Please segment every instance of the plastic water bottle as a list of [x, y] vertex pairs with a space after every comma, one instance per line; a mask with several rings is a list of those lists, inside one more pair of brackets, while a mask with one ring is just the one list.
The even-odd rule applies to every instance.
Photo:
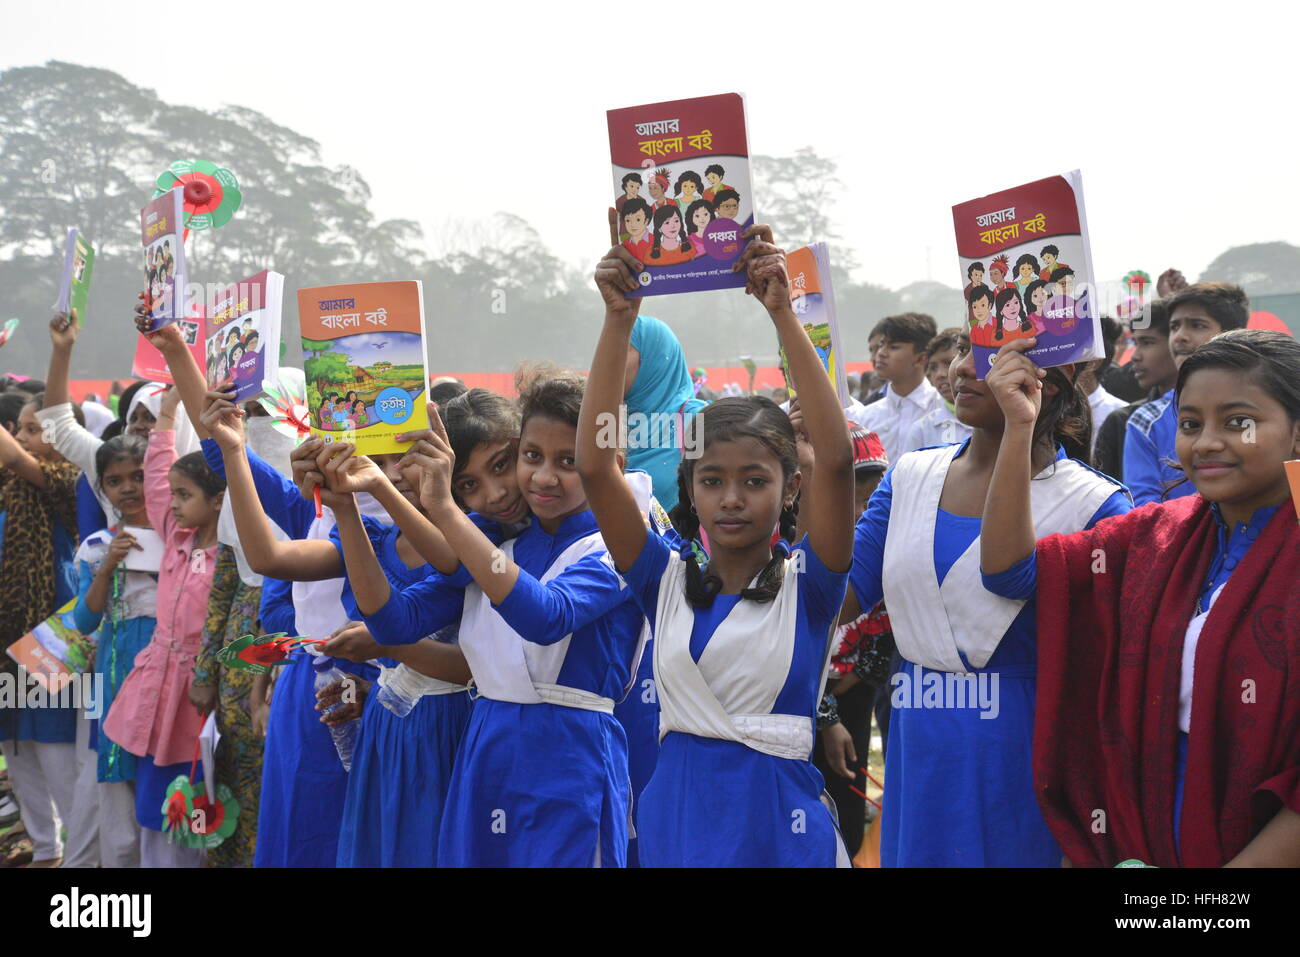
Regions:
[[400, 666], [392, 669], [384, 668], [381, 673], [380, 688], [376, 696], [377, 702], [398, 717], [404, 718], [408, 716], [422, 695], [416, 681], [410, 680], [417, 674], [410, 669]]
[[[344, 770], [350, 772], [354, 747], [359, 727], [359, 719], [354, 719], [341, 724], [328, 726], [332, 738]], [[317, 654], [312, 663], [315, 673], [314, 688], [317, 693], [340, 682], [355, 681], [353, 677], [344, 673], [333, 664], [333, 659], [325, 655]], [[342, 706], [342, 702], [330, 706], [322, 711], [322, 715], [329, 714]]]

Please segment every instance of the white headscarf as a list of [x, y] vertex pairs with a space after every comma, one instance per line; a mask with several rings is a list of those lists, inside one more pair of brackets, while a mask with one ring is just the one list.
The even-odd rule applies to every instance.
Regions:
[[[167, 388], [164, 384], [156, 382], [147, 382], [135, 392], [124, 419], [126, 426], [130, 426], [132, 416], [137, 406], [144, 406], [156, 420], [161, 411], [162, 392]], [[175, 418], [174, 435], [174, 445], [178, 458], [200, 449], [200, 442], [191, 424], [187, 413], [182, 404], [178, 407]]]
[[115, 414], [107, 407], [96, 401], [88, 400], [81, 403], [81, 407], [85, 420], [85, 426], [88, 431], [97, 438], [101, 437], [104, 430], [107, 426], [116, 420]]

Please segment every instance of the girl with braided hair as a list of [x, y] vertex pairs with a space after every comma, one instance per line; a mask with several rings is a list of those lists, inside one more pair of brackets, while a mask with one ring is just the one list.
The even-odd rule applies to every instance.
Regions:
[[[612, 248], [598, 267], [595, 279], [607, 306], [604, 329], [596, 349], [578, 428], [578, 470], [611, 558], [652, 627], [655, 680], [661, 712], [661, 753], [635, 818], [642, 866], [848, 866], [832, 815], [821, 799], [824, 781], [810, 761], [817, 705], [824, 682], [831, 635], [842, 601], [850, 559], [853, 491], [852, 454], [837, 399], [813, 347], [790, 307], [784, 252], [772, 244], [770, 227], [754, 226], [744, 236], [755, 237], [734, 268], [748, 270], [748, 292], [761, 299], [775, 323], [798, 386], [816, 467], [809, 484], [820, 507], [807, 518], [808, 538], [795, 545], [795, 499], [801, 484], [794, 429], [776, 404], [759, 396], [720, 399], [702, 411], [703, 441], [700, 457], [684, 459], [679, 468], [679, 501], [673, 513], [685, 543], [678, 549], [648, 529], [607, 434], [622, 395], [626, 354], [640, 299], [626, 299], [642, 266], [621, 247]], [[705, 564], [692, 540], [704, 528], [711, 549]]]

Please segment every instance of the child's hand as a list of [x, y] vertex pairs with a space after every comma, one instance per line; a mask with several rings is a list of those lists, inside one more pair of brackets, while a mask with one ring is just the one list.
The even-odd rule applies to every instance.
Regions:
[[641, 305], [641, 297], [628, 298], [623, 293], [635, 291], [640, 287], [637, 277], [645, 268], [624, 246], [615, 244], [598, 264], [595, 274], [595, 282], [605, 304], [607, 317], [629, 323], [634, 322]]
[[743, 254], [733, 266], [733, 271], [745, 270], [747, 277], [746, 293], [760, 299], [771, 314], [777, 309], [790, 309], [789, 288], [785, 251], [774, 244], [771, 226], [756, 224], [742, 232], [742, 237], [751, 239]]
[[132, 548], [143, 550], [131, 534], [123, 528], [117, 532], [106, 553], [104, 563], [110, 570], [115, 569], [126, 557]]
[[1036, 339], [1031, 338], [1012, 341], [1002, 346], [992, 358], [990, 370], [985, 380], [985, 385], [995, 398], [1002, 410], [1008, 427], [1027, 427], [1032, 429], [1041, 407], [1042, 397], [1042, 379], [1047, 374], [1023, 353], [1036, 345]]
[[168, 418], [174, 419], [178, 408], [180, 404], [180, 394], [174, 385], [167, 385], [163, 391], [160, 403], [160, 410], [159, 419]]
[[244, 412], [229, 399], [217, 397], [223, 393], [208, 393], [205, 407], [200, 416], [200, 421], [213, 439], [223, 451], [236, 451], [242, 447], [244, 443], [242, 420]]
[[818, 735], [822, 738], [824, 753], [828, 764], [837, 774], [852, 780], [856, 775], [857, 758], [851, 735], [842, 723], [837, 722], [818, 731]]
[[53, 345], [56, 350], [71, 350], [75, 344], [78, 334], [77, 314], [75, 308], [68, 313], [58, 313], [50, 321], [50, 333]]
[[322, 715], [321, 722], [329, 726], [340, 725], [360, 717], [362, 713], [365, 698], [369, 689], [369, 684], [349, 674], [345, 679], [320, 690], [317, 694], [316, 710], [321, 711], [334, 705], [339, 705], [332, 713]]
[[270, 704], [269, 700], [253, 700], [250, 705], [252, 729], [255, 736], [265, 738], [269, 724]]
[[316, 457], [325, 444], [319, 437], [311, 437], [297, 446], [290, 454], [290, 461], [292, 472], [292, 481], [306, 500], [313, 501], [313, 489], [324, 485], [324, 476], [317, 470]]
[[386, 655], [384, 648], [373, 639], [365, 624], [358, 622], [351, 622], [336, 631], [319, 647], [323, 654], [359, 663], [364, 663], [372, 659]]
[[201, 716], [205, 716], [215, 709], [218, 696], [218, 689], [214, 686], [205, 686], [191, 683], [189, 690], [189, 700]]
[[432, 515], [441, 509], [456, 508], [451, 488], [451, 479], [454, 472], [455, 458], [436, 404], [430, 402], [427, 406], [432, 435], [420, 442], [408, 452], [402, 461], [410, 461], [408, 467], [419, 472], [417, 486], [414, 476], [403, 475], [412, 486], [418, 488], [421, 505], [427, 514]]
[[372, 492], [381, 486], [385, 480], [384, 472], [368, 457], [355, 455], [355, 445], [350, 443], [331, 443], [323, 447], [316, 458], [317, 471], [322, 475], [324, 488], [338, 496], [346, 496], [361, 492]]

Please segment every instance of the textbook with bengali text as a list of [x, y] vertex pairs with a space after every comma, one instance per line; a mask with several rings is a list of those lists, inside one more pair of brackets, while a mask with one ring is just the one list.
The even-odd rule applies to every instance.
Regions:
[[1075, 170], [955, 205], [952, 209], [960, 264], [968, 330], [978, 378], [983, 379], [989, 371], [989, 359], [1007, 342], [1033, 337], [1038, 343], [1026, 354], [1041, 367], [1051, 367], [1104, 357], [1080, 172]]
[[146, 284], [145, 289], [149, 297], [151, 318], [155, 330], [173, 322], [187, 317], [185, 252], [183, 241], [184, 233], [183, 188], [177, 187], [148, 203], [141, 211], [141, 230]]
[[638, 276], [642, 287], [628, 297], [745, 287], [745, 276], [731, 268], [748, 243], [740, 234], [755, 222], [744, 101], [739, 93], [727, 93], [607, 111], [619, 241], [646, 267]]
[[359, 454], [380, 454], [404, 451], [411, 443], [398, 443], [394, 436], [429, 427], [427, 410], [428, 380], [422, 284], [418, 281], [360, 283], [306, 288], [298, 290], [300, 328], [311, 432], [328, 442], [355, 442]]
[[48, 691], [60, 691], [74, 675], [86, 671], [90, 666], [95, 647], [94, 636], [83, 636], [75, 626], [73, 612], [78, 599], [74, 597], [48, 618], [12, 644], [7, 650], [8, 655], [21, 666]]
[[[145, 335], [139, 333], [131, 373], [133, 377], [169, 385], [175, 383], [162, 352], [151, 344]], [[205, 369], [205, 346], [202, 335], [203, 321], [202, 310], [195, 306], [191, 310], [191, 317], [175, 321], [189, 350], [201, 370]]]
[[208, 386], [213, 389], [228, 378], [235, 383], [236, 402], [241, 404], [261, 394], [263, 380], [276, 380], [279, 369], [279, 350], [284, 276], [276, 272], [264, 270], [256, 275], [226, 288], [208, 305], [204, 322], [205, 364]]
[[84, 327], [85, 323], [89, 288], [92, 276], [95, 254], [93, 246], [75, 227], [68, 230], [65, 251], [65, 262], [60, 284], [58, 298], [54, 307], [57, 313], [66, 313], [76, 309], [78, 328]]
[[[795, 313], [817, 352], [835, 388], [842, 408], [849, 405], [847, 378], [842, 359], [844, 353], [841, 341], [830, 269], [829, 247], [823, 241], [794, 250], [786, 255], [791, 303]], [[790, 398], [796, 395], [785, 351], [780, 349], [780, 359]]]

